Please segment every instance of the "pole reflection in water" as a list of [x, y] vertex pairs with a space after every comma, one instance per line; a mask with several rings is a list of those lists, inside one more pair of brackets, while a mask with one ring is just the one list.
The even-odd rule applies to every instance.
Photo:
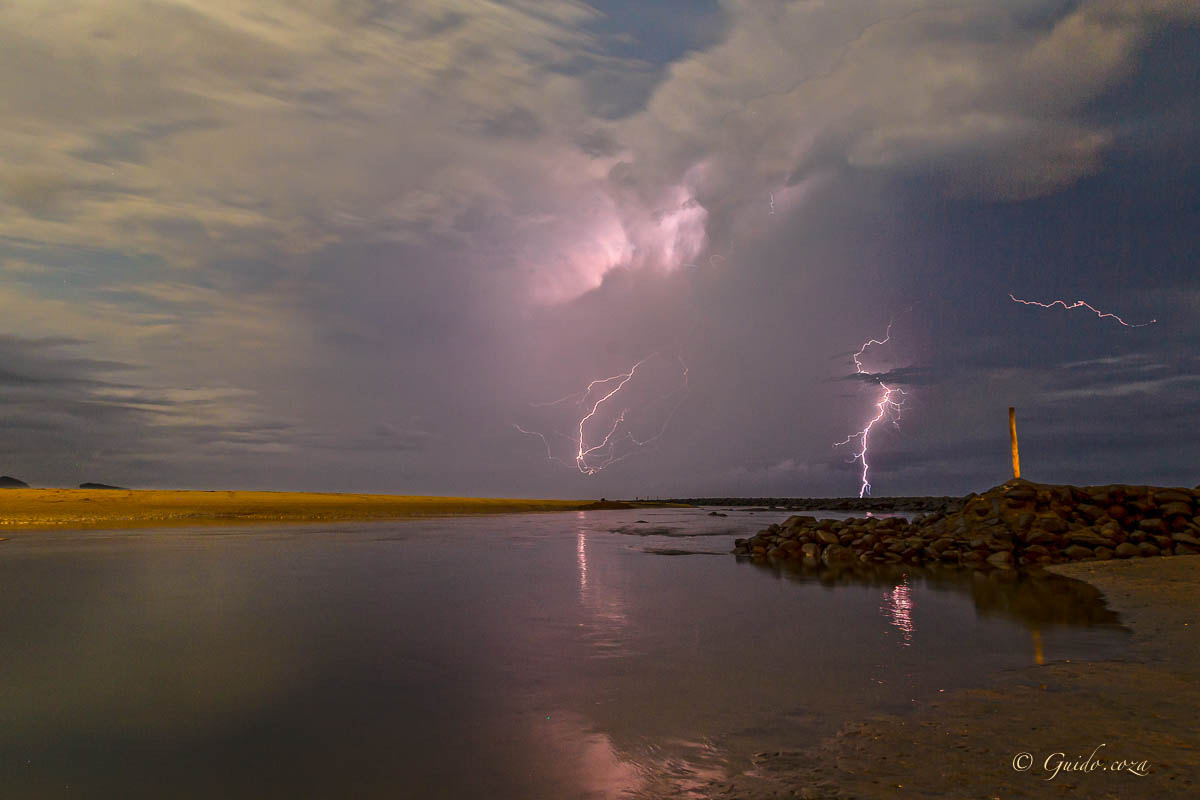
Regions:
[[893, 589], [884, 593], [884, 601], [881, 609], [889, 618], [891, 624], [900, 630], [903, 638], [902, 646], [910, 646], [915, 628], [912, 617], [913, 603], [908, 577], [906, 574]]

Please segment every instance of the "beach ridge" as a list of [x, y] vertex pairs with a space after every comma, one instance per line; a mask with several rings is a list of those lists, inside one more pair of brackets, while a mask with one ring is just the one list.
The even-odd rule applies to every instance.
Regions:
[[122, 490], [33, 488], [4, 490], [0, 495], [0, 530], [77, 527], [82, 528], [122, 528], [138, 526], [227, 524], [231, 523], [361, 521], [400, 519], [412, 517], [598, 510], [652, 506], [656, 504], [569, 499], [489, 498], [299, 492], [200, 490]]

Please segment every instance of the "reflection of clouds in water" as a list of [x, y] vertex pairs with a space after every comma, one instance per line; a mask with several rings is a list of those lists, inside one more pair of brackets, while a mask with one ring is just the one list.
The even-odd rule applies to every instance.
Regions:
[[631, 796], [637, 798], [708, 798], [713, 787], [726, 783], [730, 776], [727, 767], [728, 756], [709, 741], [671, 740], [665, 743], [667, 748], [651, 747], [643, 765], [645, 779], [642, 788]]
[[588, 533], [582, 529], [577, 532], [577, 558], [580, 588], [579, 592], [580, 604], [585, 613], [581, 625], [586, 640], [592, 649], [591, 656], [622, 657], [629, 655], [625, 634], [625, 630], [629, 623], [625, 602], [618, 587], [598, 581], [588, 572]]
[[597, 731], [581, 716], [568, 712], [558, 711], [537, 722], [538, 729], [536, 738], [542, 740], [540, 749], [549, 760], [563, 791], [559, 796], [574, 796], [590, 798], [614, 798], [634, 796], [645, 785], [645, 777], [638, 763], [621, 759], [608, 735]]
[[537, 721], [538, 729], [535, 737], [539, 750], [552, 766], [552, 781], [561, 782], [561, 791], [549, 796], [575, 796], [589, 798], [624, 798], [628, 800], [659, 798], [708, 798], [710, 790], [728, 780], [724, 754], [709, 741], [666, 740], [660, 744], [649, 743], [641, 753], [631, 753], [617, 747], [609, 735], [599, 731], [583, 716], [569, 712], [557, 711]]
[[904, 576], [898, 584], [891, 590], [884, 593], [881, 609], [888, 617], [892, 625], [901, 631], [903, 639], [902, 646], [910, 646], [915, 628], [912, 617], [913, 603], [908, 577]]
[[19, 646], [6, 651], [6, 680], [0, 683], [0, 707], [13, 731], [42, 729], [50, 718], [58, 725], [89, 727], [102, 723], [115, 736], [139, 736], [211, 725], [231, 715], [247, 716], [303, 689], [311, 677], [302, 645], [257, 612], [253, 600], [256, 578], [253, 566], [235, 559], [210, 560], [185, 549], [178, 551], [152, 550], [126, 553], [116, 567], [100, 569], [63, 567], [55, 573], [55, 602], [32, 611]]
[[[557, 712], [544, 721], [543, 732], [550, 737], [550, 751], [575, 767], [572, 787], [579, 787], [583, 797], [616, 798], [707, 797], [707, 790], [727, 779], [726, 756], [709, 741], [668, 740], [659, 743], [643, 741], [632, 750], [617, 747], [609, 735], [599, 731], [583, 717], [569, 713]], [[579, 598], [582, 611], [581, 633], [590, 658], [625, 658], [630, 656], [628, 603], [618, 580], [606, 580], [589, 567], [589, 537], [595, 534], [580, 528], [577, 532], [576, 556], [579, 579]]]

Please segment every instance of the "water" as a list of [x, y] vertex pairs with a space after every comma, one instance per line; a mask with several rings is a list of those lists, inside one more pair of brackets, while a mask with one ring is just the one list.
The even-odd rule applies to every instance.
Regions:
[[993, 672], [1044, 660], [1095, 658], [1121, 652], [1125, 634], [1082, 584], [904, 572], [812, 575], [750, 564], [727, 554], [734, 539], [787, 516], [783, 512], [648, 510], [447, 519], [347, 526], [12, 533], [0, 546], [0, 581], [7, 607], [0, 620], [0, 781], [3, 797], [247, 797], [580, 798], [705, 796], [705, 786], [750, 767], [754, 751], [802, 745], [857, 715], [903, 709], [944, 689], [984, 683]]

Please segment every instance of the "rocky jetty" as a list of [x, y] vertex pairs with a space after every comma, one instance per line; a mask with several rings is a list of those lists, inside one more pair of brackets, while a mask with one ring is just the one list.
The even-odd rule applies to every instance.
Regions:
[[1122, 485], [1083, 487], [1041, 484], [1016, 479], [978, 495], [973, 494], [947, 506], [947, 510], [920, 515], [910, 522], [900, 517], [833, 520], [795, 515], [781, 524], [774, 524], [749, 539], [735, 540], [735, 554], [771, 561], [799, 561], [808, 565], [836, 566], [855, 562], [872, 563], [946, 564], [999, 569], [1067, 562], [1119, 558], [1200, 554], [1200, 490]]
[[961, 502], [961, 498], [945, 496], [888, 496], [884, 497], [792, 498], [760, 497], [716, 497], [673, 499], [669, 503], [699, 506], [750, 507], [769, 509], [842, 511], [872, 513], [932, 511], [951, 509]]

